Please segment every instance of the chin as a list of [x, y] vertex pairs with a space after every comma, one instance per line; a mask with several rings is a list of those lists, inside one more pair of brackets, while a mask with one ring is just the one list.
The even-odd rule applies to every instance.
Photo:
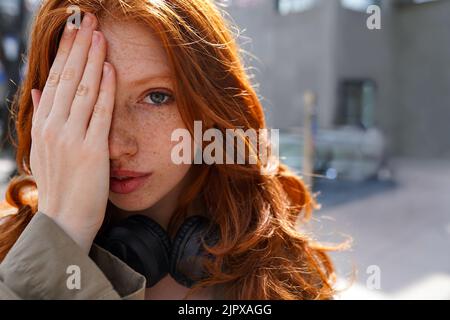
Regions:
[[[110, 192], [109, 200], [113, 205], [122, 210], [127, 211], [141, 211], [146, 209], [152, 206], [157, 201], [153, 201], [153, 199], [149, 199], [148, 195], [142, 196], [130, 194], [117, 194]], [[145, 198], [145, 202], [138, 199], [140, 198]]]

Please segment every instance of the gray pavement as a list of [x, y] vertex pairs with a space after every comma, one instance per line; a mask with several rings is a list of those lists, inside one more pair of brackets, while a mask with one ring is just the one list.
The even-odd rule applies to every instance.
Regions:
[[[351, 235], [353, 239], [352, 249], [348, 252], [333, 254], [341, 277], [345, 277], [356, 266], [356, 282], [351, 288], [342, 294], [340, 298], [373, 299], [381, 298], [398, 299], [450, 299], [450, 161], [426, 161], [398, 159], [392, 162], [395, 184], [387, 185], [383, 188], [372, 188], [373, 194], [364, 192], [364, 185], [354, 189], [352, 193], [365, 195], [359, 198], [349, 193], [350, 202], [333, 204], [333, 195], [327, 195], [327, 188], [322, 188], [320, 197], [324, 197], [324, 204], [321, 210], [316, 213], [316, 218], [312, 224], [314, 229], [321, 239], [328, 241], [341, 241], [345, 239], [341, 234]], [[380, 272], [380, 289], [369, 289], [366, 282], [371, 279], [372, 272], [369, 266], [376, 266]]]

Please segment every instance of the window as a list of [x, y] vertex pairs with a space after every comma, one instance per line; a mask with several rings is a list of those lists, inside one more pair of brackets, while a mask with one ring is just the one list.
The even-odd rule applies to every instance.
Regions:
[[314, 0], [277, 0], [276, 5], [277, 3], [277, 11], [282, 15], [287, 15], [292, 13], [301, 12], [311, 9], [316, 3], [318, 1]]
[[376, 5], [380, 6], [382, 1], [378, 0], [341, 0], [341, 4], [344, 8], [356, 11], [366, 12], [367, 8], [371, 5]]
[[376, 89], [376, 85], [374, 81], [370, 80], [345, 80], [341, 82], [340, 88], [339, 103], [336, 121], [336, 125], [348, 125], [366, 128], [374, 127], [374, 116], [373, 114], [375, 105]]
[[398, 0], [397, 5], [400, 6], [410, 5], [421, 4], [433, 2], [434, 2], [438, 0]]

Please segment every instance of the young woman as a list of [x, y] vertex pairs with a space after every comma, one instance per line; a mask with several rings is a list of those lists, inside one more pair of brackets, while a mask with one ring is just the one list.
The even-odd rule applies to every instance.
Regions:
[[[66, 24], [73, 1], [53, 0], [42, 4], [32, 28], [27, 73], [16, 99], [17, 163], [20, 175], [12, 179], [6, 193], [6, 200], [18, 212], [3, 219], [0, 230], [0, 295], [10, 298], [165, 299], [197, 298], [206, 299], [329, 299], [333, 297], [334, 270], [325, 248], [299, 231], [298, 222], [308, 220], [315, 203], [301, 179], [279, 162], [273, 171], [262, 170], [274, 164], [270, 161], [248, 161], [254, 149], [247, 136], [238, 136], [247, 151], [244, 163], [175, 163], [173, 153], [178, 142], [173, 140], [173, 131], [186, 128], [194, 137], [194, 122], [200, 121], [203, 130], [214, 128], [225, 134], [227, 129], [265, 129], [263, 109], [245, 71], [231, 28], [213, 0], [121, 0], [115, 1], [79, 0], [75, 3], [83, 16], [80, 29], [71, 28]], [[206, 275], [191, 286], [182, 285], [174, 272], [159, 271], [160, 278], [146, 277], [94, 241], [103, 228], [118, 225], [137, 214], [148, 218], [159, 227], [158, 240], [165, 231], [171, 241], [181, 236], [177, 233], [188, 217], [196, 215], [207, 219], [205, 230], [216, 230], [216, 242], [206, 243], [204, 233], [199, 238], [209, 259], [201, 260]], [[156, 253], [150, 249], [139, 258]], [[143, 229], [147, 222], [133, 226]], [[171, 259], [187, 250], [180, 249]]]

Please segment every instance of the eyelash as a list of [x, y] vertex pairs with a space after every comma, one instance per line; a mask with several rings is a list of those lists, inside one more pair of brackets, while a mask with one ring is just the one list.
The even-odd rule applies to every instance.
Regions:
[[165, 102], [160, 103], [156, 103], [142, 102], [145, 104], [155, 106], [162, 106], [167, 105], [173, 102], [173, 95], [167, 92], [160, 90], [153, 90], [155, 91], [151, 91], [145, 94], [144, 99], [154, 94], [158, 94], [163, 95], [166, 97], [167, 97]]

